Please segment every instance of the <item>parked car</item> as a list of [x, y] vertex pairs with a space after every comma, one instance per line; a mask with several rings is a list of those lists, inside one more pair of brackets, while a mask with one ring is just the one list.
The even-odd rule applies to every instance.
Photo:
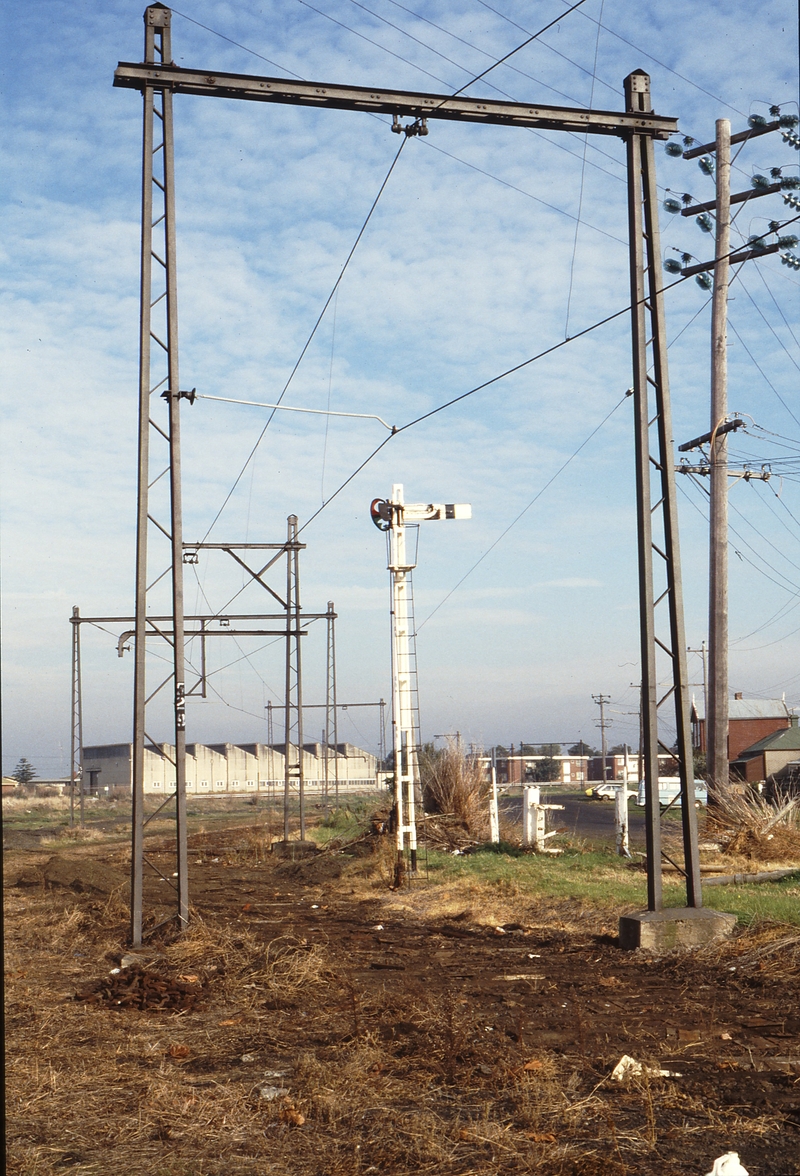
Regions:
[[[659, 802], [662, 807], [677, 807], [681, 805], [680, 788], [680, 777], [659, 777]], [[707, 805], [707, 790], [704, 782], [695, 780], [695, 803], [696, 807]], [[645, 780], [640, 780], [638, 787], [637, 806], [645, 807]]]
[[593, 799], [608, 800], [614, 800], [618, 790], [622, 786], [620, 782], [605, 782], [586, 790], [586, 795]]

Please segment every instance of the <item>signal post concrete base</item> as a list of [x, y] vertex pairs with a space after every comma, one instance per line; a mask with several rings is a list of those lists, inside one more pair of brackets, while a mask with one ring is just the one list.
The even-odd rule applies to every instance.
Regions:
[[625, 950], [643, 949], [658, 952], [700, 946], [731, 935], [736, 924], [736, 915], [705, 908], [667, 908], [657, 912], [647, 911], [620, 917], [619, 923], [619, 937], [620, 947]]

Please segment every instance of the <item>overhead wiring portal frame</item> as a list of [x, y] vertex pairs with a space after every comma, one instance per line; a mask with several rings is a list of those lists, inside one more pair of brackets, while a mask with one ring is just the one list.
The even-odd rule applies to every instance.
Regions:
[[[701, 906], [693, 775], [674, 468], [653, 142], [677, 132], [677, 120], [652, 111], [649, 75], [637, 70], [624, 79], [625, 111], [608, 111], [312, 82], [180, 67], [173, 64], [170, 8], [154, 4], [144, 11], [145, 50], [143, 63], [118, 63], [113, 86], [140, 91], [144, 100], [143, 130], [138, 498], [136, 558], [131, 941], [136, 944], [142, 939], [143, 782], [147, 703], [146, 658], [149, 591], [170, 575], [170, 613], [163, 637], [171, 648], [176, 770], [176, 900], [173, 915], [182, 929], [189, 919], [185, 781], [185, 711], [183, 561], [180, 424], [181, 399], [191, 399], [179, 383], [174, 158], [172, 107], [174, 95], [193, 95], [351, 111], [414, 118], [619, 137], [626, 143], [631, 295], [645, 779], [647, 783], [648, 908], [656, 912], [662, 908], [658, 752], [666, 744], [659, 731], [660, 711], [669, 712], [670, 745], [677, 738], [681, 782], [687, 906]], [[300, 612], [296, 568], [296, 530], [282, 547], [287, 557], [287, 601], [281, 601], [297, 630]], [[287, 659], [287, 705], [291, 691], [297, 742], [302, 744], [302, 705], [296, 648]], [[152, 583], [148, 579], [149, 538], [167, 541], [168, 550]], [[150, 440], [167, 448], [151, 482]], [[657, 685], [666, 679], [671, 684], [660, 698]], [[167, 403], [159, 421], [156, 406], [161, 398]]]

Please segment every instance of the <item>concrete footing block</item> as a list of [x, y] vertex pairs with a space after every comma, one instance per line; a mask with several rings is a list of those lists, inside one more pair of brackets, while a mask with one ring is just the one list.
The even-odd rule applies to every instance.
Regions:
[[703, 945], [717, 939], [725, 938], [732, 934], [737, 921], [735, 915], [706, 908], [667, 908], [657, 912], [645, 911], [621, 917], [619, 921], [619, 935], [620, 947], [626, 950], [642, 949], [655, 952], [677, 950]]

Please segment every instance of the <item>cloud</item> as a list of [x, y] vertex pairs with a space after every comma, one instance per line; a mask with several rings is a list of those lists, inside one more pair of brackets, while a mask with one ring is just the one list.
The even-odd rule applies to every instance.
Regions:
[[[477, 567], [477, 562], [586, 438], [630, 386], [627, 315], [394, 437], [303, 532], [303, 605], [316, 611], [337, 602], [340, 697], [388, 698], [387, 574], [384, 541], [368, 520], [369, 501], [402, 481], [410, 500], [471, 501], [472, 521], [421, 527], [415, 584], [420, 622], [471, 571], [420, 635], [420, 680], [426, 725], [474, 730], [489, 741], [566, 735], [593, 722], [592, 690], [625, 691], [630, 675], [618, 663], [638, 656], [632, 418], [628, 400]], [[128, 615], [132, 606], [135, 513], [141, 100], [110, 85], [113, 65], [141, 53], [141, 9], [123, 0], [84, 10], [44, 0], [12, 28], [5, 211], [3, 515], [4, 657], [7, 759], [56, 757], [69, 740], [70, 609], [77, 603], [85, 615]], [[610, 137], [582, 138], [431, 121], [427, 140], [409, 142], [285, 399], [292, 404], [377, 414], [402, 426], [558, 342], [571, 334], [628, 303], [624, 145]], [[175, 101], [181, 385], [218, 395], [270, 401], [283, 387], [400, 144], [385, 122], [365, 115], [177, 96]], [[492, 83], [520, 100], [588, 103], [596, 48], [595, 105], [620, 109], [623, 77], [642, 63], [651, 71], [655, 108], [678, 115], [686, 132], [706, 138], [723, 110], [740, 130], [751, 110], [795, 99], [795, 47], [782, 6], [768, 6], [755, 26], [748, 12], [680, 0], [664, 13], [623, 0], [599, 35], [588, 4], [469, 92], [489, 97]], [[352, 6], [322, 6], [376, 46], [292, 1], [255, 7], [197, 0], [192, 17], [307, 78], [411, 89], [455, 88], [517, 42], [530, 7], [513, 0], [505, 18], [468, 0], [429, 0], [423, 14], [447, 32], [378, 2], [377, 11], [459, 64], [455, 66]], [[210, 538], [273, 542], [285, 536], [287, 514], [307, 520], [385, 436], [378, 423], [277, 415]], [[264, 411], [199, 401], [183, 408], [185, 536], [204, 536], [264, 426]], [[733, 489], [754, 566], [732, 560], [731, 625], [741, 633], [769, 620], [789, 594], [765, 577], [798, 582], [800, 559], [768, 485]], [[788, 326], [797, 318], [799, 286], [774, 258], [740, 274], [730, 318], [784, 401], [794, 406], [798, 348]], [[708, 427], [708, 315], [700, 289], [688, 282], [667, 294], [675, 438], [684, 440]], [[195, 738], [253, 737], [266, 700], [283, 691], [280, 648], [265, 650], [225, 670], [222, 647], [212, 655], [225, 702], [191, 703]], [[130, 726], [130, 659], [118, 659], [112, 637], [85, 628], [86, 723], [93, 741], [126, 739]], [[682, 479], [681, 517], [688, 642], [696, 646], [705, 633], [707, 540], [702, 493]], [[798, 428], [733, 336], [730, 402], [788, 443]], [[172, 46], [177, 62], [243, 73], [276, 69], [175, 15]], [[187, 574], [187, 600], [221, 606], [242, 587], [241, 569], [216, 552]], [[795, 652], [789, 641], [758, 653], [732, 654], [744, 690], [794, 677]], [[693, 165], [655, 149], [662, 188], [708, 196], [709, 183]], [[751, 168], [796, 163], [787, 147], [768, 136], [743, 151], [734, 183], [747, 187]], [[663, 246], [701, 253], [709, 244], [691, 222], [663, 217]], [[324, 689], [324, 641], [314, 633], [305, 658], [310, 698]], [[264, 591], [250, 586], [235, 602], [246, 611], [264, 608]], [[796, 482], [785, 480], [781, 502], [799, 518]], [[163, 571], [166, 541], [153, 539], [153, 577]], [[764, 228], [768, 197], [741, 230]], [[748, 443], [754, 459], [774, 455], [761, 437]], [[153, 491], [153, 509], [164, 516], [163, 478]]]

